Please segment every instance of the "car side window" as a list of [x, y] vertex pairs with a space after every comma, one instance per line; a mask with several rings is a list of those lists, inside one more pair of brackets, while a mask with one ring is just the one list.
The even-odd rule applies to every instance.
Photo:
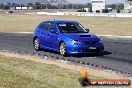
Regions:
[[41, 27], [42, 30], [49, 30], [49, 24], [46, 22], [44, 22]]
[[55, 28], [55, 24], [53, 22], [49, 22], [49, 29], [51, 29]]
[[55, 28], [55, 24], [52, 22], [46, 21], [48, 22], [43, 22], [40, 26], [41, 29], [43, 30], [47, 30], [48, 31], [54, 28]]

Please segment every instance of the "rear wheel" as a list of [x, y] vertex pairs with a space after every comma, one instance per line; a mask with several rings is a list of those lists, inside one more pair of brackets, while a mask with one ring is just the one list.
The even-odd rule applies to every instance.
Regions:
[[60, 49], [59, 52], [60, 50], [60, 55], [65, 56], [66, 56], [66, 45], [63, 41], [60, 45]]
[[40, 46], [39, 39], [37, 38], [35, 38], [33, 43], [34, 45], [35, 50], [38, 51], [41, 49]]

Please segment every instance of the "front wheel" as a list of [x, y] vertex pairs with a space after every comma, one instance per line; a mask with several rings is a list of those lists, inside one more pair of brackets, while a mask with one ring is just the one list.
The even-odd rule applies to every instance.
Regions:
[[60, 50], [60, 55], [65, 56], [66, 56], [66, 45], [63, 41], [60, 45], [60, 49], [59, 52]]

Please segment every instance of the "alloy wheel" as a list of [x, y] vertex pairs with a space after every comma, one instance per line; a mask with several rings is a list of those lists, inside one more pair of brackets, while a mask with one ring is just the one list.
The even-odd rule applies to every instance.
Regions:
[[60, 46], [60, 54], [64, 56], [66, 55], [66, 47], [65, 43], [61, 43]]
[[40, 50], [40, 48], [39, 39], [37, 38], [35, 38], [34, 42], [34, 46], [35, 50]]

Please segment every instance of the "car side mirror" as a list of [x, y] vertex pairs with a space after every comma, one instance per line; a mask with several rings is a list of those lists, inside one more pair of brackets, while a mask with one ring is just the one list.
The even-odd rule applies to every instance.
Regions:
[[88, 29], [84, 29], [88, 32], [91, 30]]
[[52, 33], [56, 33], [58, 32], [54, 29], [51, 29], [50, 32]]

